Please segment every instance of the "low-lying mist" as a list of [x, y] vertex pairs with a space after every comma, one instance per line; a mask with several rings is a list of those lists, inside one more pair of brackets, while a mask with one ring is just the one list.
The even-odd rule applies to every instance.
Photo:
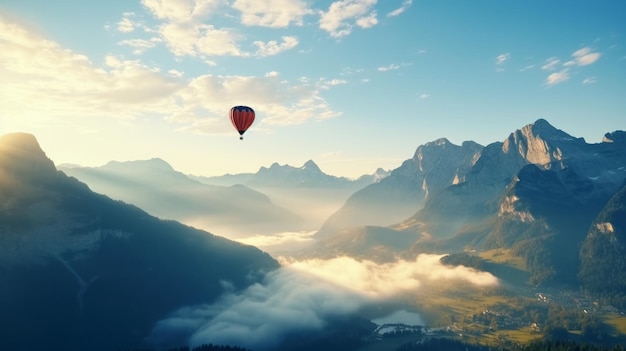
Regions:
[[292, 261], [285, 259], [280, 260], [283, 265], [314, 276], [346, 289], [370, 298], [391, 298], [407, 291], [416, 291], [422, 286], [434, 285], [439, 282], [457, 280], [467, 282], [477, 286], [494, 286], [498, 284], [497, 278], [490, 273], [478, 271], [464, 266], [458, 266], [454, 267], [443, 265], [439, 259], [445, 255], [421, 254], [412, 261], [400, 260], [390, 263], [381, 264], [365, 260], [359, 261], [350, 257], [340, 257], [327, 260], [319, 259]]
[[316, 230], [311, 230], [307, 231], [295, 231], [275, 233], [270, 235], [259, 234], [237, 239], [241, 243], [254, 246], [269, 253], [275, 257], [292, 253], [304, 248], [312, 244]]
[[268, 350], [276, 347], [288, 336], [294, 333], [322, 330], [330, 319], [345, 315], [356, 314], [368, 305], [388, 301], [409, 293], [419, 299], [420, 289], [446, 282], [460, 281], [483, 287], [498, 285], [498, 280], [491, 274], [462, 266], [452, 267], [441, 264], [439, 260], [443, 255], [430, 255], [422, 254], [412, 261], [401, 260], [393, 263], [379, 264], [369, 261], [361, 261], [348, 257], [342, 257], [326, 260], [317, 259], [301, 260], [281, 259], [282, 267], [275, 271], [268, 273], [261, 284], [255, 284], [242, 291], [233, 291], [225, 281], [223, 296], [215, 303], [181, 308], [157, 323], [149, 338], [152, 343], [159, 345], [187, 344], [194, 346], [206, 343], [235, 345], [257, 350]]

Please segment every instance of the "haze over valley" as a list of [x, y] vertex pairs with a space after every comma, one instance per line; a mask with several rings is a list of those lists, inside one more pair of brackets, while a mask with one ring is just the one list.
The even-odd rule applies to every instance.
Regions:
[[626, 340], [626, 117], [626, 2], [619, 0], [450, 1], [446, 0], [60, 0], [0, 1], [0, 351], [545, 351], [624, 351]]
[[[625, 249], [626, 131], [608, 132], [601, 143], [589, 144], [540, 119], [512, 132], [507, 138], [484, 146], [468, 141], [459, 146], [443, 138], [418, 146], [413, 157], [388, 172], [381, 170], [354, 180], [327, 175], [311, 160], [300, 167], [274, 164], [253, 174], [230, 174], [218, 177], [182, 174], [160, 159], [108, 163], [100, 167], [54, 166], [32, 135], [18, 132], [0, 137], [3, 195], [1, 249], [2, 278], [11, 288], [2, 292], [4, 330], [19, 328], [20, 332], [2, 339], [6, 347], [42, 348], [47, 344], [32, 334], [45, 335], [54, 348], [103, 350], [118, 346], [164, 348], [180, 346], [229, 345], [255, 350], [291, 350], [306, 344], [309, 349], [364, 349], [372, 345], [392, 350], [400, 344], [451, 337], [469, 345], [484, 343], [505, 347], [562, 331], [573, 341], [582, 329], [583, 340], [609, 346], [623, 341], [626, 269], [620, 262]], [[62, 323], [32, 320], [42, 310]], [[555, 314], [564, 313], [583, 324], [567, 324]], [[261, 250], [237, 242], [258, 243]], [[135, 318], [125, 317], [131, 305]]]

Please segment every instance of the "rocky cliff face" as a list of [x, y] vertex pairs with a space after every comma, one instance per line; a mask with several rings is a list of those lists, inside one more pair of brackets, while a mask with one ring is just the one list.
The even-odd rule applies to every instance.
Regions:
[[371, 225], [375, 226], [388, 225], [401, 221], [417, 211], [429, 197], [448, 186], [462, 181], [477, 160], [482, 147], [478, 144], [473, 142], [465, 142], [460, 146], [452, 144], [447, 139], [442, 138], [418, 147], [413, 157], [403, 162], [401, 166], [393, 170], [389, 176], [354, 193], [339, 210], [330, 217], [318, 232], [318, 237], [329, 236], [351, 226]]
[[[452, 237], [462, 226], [479, 223], [498, 211], [513, 212], [513, 208], [523, 203], [523, 197], [516, 193], [527, 194], [530, 189], [540, 189], [548, 197], [572, 197], [582, 201], [593, 201], [597, 198], [605, 198], [615, 192], [625, 174], [623, 156], [618, 150], [622, 145], [615, 143], [588, 144], [582, 139], [573, 137], [566, 133], [551, 126], [547, 121], [541, 119], [532, 124], [528, 125], [514, 132], [503, 142], [496, 142], [484, 148], [475, 164], [467, 174], [464, 182], [450, 187], [436, 195], [428, 202], [423, 210], [410, 220], [425, 226], [435, 237]], [[550, 171], [554, 178], [549, 185], [542, 183], [542, 171]], [[528, 214], [524, 214], [518, 211], [515, 215], [528, 218]], [[441, 225], [445, 221], [449, 225]]]
[[[495, 142], [481, 149], [469, 163], [460, 163], [459, 173], [449, 172], [454, 167], [434, 167], [434, 163], [423, 162], [431, 156], [420, 149], [413, 160], [407, 161], [388, 178], [389, 192], [404, 200], [404, 205], [416, 206], [418, 199], [425, 200], [423, 208], [399, 223], [390, 226], [386, 234], [390, 241], [387, 250], [394, 251], [393, 241], [407, 233], [415, 234], [416, 241], [405, 250], [395, 251], [398, 254], [413, 254], [434, 249], [452, 251], [470, 248], [479, 250], [502, 247], [511, 249], [514, 254], [524, 258], [534, 284], [558, 279], [562, 282], [576, 282], [576, 275], [580, 263], [578, 249], [587, 235], [591, 223], [613, 195], [622, 187], [626, 178], [626, 151], [625, 134], [622, 130], [606, 134], [602, 143], [588, 144], [581, 138], [575, 138], [540, 119], [513, 132], [503, 142]], [[359, 240], [375, 227], [360, 227], [352, 229], [342, 229], [338, 234], [320, 238], [321, 242]], [[435, 178], [441, 182], [439, 190], [425, 192], [424, 184], [433, 185]], [[446, 169], [448, 173], [437, 174], [434, 169]], [[363, 203], [349, 204], [354, 208], [364, 207]], [[455, 155], [457, 162], [468, 158]], [[375, 187], [371, 186], [361, 192], [372, 191]], [[350, 200], [359, 200], [357, 192]], [[612, 227], [604, 224], [599, 227], [606, 229]], [[423, 173], [432, 166], [434, 171]], [[456, 159], [448, 156], [447, 161]], [[348, 250], [343, 254], [353, 254]], [[439, 147], [446, 144], [439, 142]]]
[[574, 282], [578, 265], [578, 246], [584, 238], [591, 222], [607, 201], [620, 187], [626, 177], [626, 146], [623, 142], [622, 132], [607, 134], [603, 143], [588, 144], [582, 139], [573, 137], [553, 127], [544, 120], [539, 120], [512, 133], [504, 142], [491, 144], [485, 148], [475, 166], [468, 172], [465, 183], [449, 187], [432, 198], [420, 212], [405, 222], [405, 227], [424, 232], [434, 238], [443, 239], [449, 249], [460, 249], [468, 245], [480, 249], [499, 247], [513, 248], [515, 253], [524, 258], [531, 273], [531, 280], [537, 283], [557, 278], [563, 281]]

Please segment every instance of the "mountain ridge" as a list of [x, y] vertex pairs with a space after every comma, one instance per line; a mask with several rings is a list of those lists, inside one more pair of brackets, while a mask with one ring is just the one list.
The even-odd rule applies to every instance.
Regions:
[[100, 167], [81, 167], [61, 168], [62, 171], [86, 183], [95, 191], [134, 204], [159, 217], [173, 219], [211, 231], [218, 231], [229, 237], [239, 237], [250, 231], [265, 232], [288, 230], [301, 221], [300, 217], [291, 211], [275, 204], [268, 196], [261, 192], [243, 185], [229, 186], [209, 185], [177, 171], [167, 162], [158, 158], [121, 162], [112, 161]]
[[227, 174], [220, 176], [198, 176], [190, 175], [191, 178], [198, 180], [206, 184], [217, 185], [228, 185], [241, 184], [264, 189], [274, 187], [343, 187], [350, 186], [355, 188], [362, 187], [370, 183], [379, 181], [388, 175], [388, 172], [381, 168], [376, 169], [374, 173], [362, 175], [356, 179], [326, 174], [313, 160], [309, 159], [302, 166], [298, 167], [287, 164], [281, 164], [274, 162], [268, 167], [262, 166], [254, 173]]
[[[619, 131], [607, 133], [601, 143], [589, 144], [582, 138], [576, 138], [553, 126], [543, 118], [512, 132], [501, 142], [494, 142], [481, 149], [461, 177], [441, 189], [426, 196], [424, 192], [414, 191], [421, 188], [424, 182], [418, 175], [422, 170], [417, 162], [406, 161], [385, 180], [390, 183], [403, 170], [408, 181], [391, 184], [391, 191], [413, 188], [413, 197], [425, 198], [423, 206], [398, 222], [385, 225], [378, 229], [369, 223], [360, 223], [351, 228], [335, 229], [316, 236], [318, 249], [332, 243], [345, 251], [334, 253], [361, 256], [366, 252], [382, 257], [409, 256], [425, 252], [450, 252], [500, 248], [511, 249], [513, 254], [523, 258], [530, 272], [530, 282], [537, 285], [552, 280], [576, 285], [579, 266], [578, 247], [584, 239], [591, 222], [626, 179], [626, 133]], [[390, 242], [386, 250], [378, 239], [376, 248], [365, 246], [358, 240], [382, 232], [388, 233]], [[397, 237], [412, 233], [417, 240], [405, 250], [397, 250]], [[354, 240], [361, 251], [352, 251], [344, 244]], [[428, 145], [446, 145], [446, 139], [437, 139]], [[356, 193], [351, 200], [374, 201], [377, 197], [359, 199]], [[367, 234], [368, 227], [372, 234]]]

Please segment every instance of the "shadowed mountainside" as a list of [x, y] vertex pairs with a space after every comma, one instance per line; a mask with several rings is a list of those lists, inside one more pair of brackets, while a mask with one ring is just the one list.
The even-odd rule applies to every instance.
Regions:
[[17, 133], [0, 136], [0, 282], [0, 330], [7, 331], [0, 339], [0, 350], [109, 350], [145, 347], [144, 339], [157, 321], [179, 307], [212, 302], [226, 290], [241, 289], [258, 281], [266, 272], [278, 268], [278, 263], [268, 255], [253, 247], [244, 245], [171, 221], [160, 220], [133, 206], [90, 191], [84, 184], [59, 172], [45, 155], [32, 135]]

